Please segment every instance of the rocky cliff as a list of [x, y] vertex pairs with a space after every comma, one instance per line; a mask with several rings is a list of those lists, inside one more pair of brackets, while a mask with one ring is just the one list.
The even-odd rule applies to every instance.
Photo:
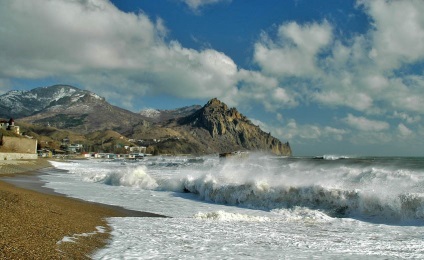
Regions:
[[[201, 141], [208, 143], [208, 146], [214, 148], [219, 152], [231, 152], [235, 150], [250, 150], [271, 152], [277, 155], [284, 155], [289, 156], [292, 154], [291, 149], [288, 143], [283, 143], [269, 133], [266, 133], [257, 126], [252, 124], [250, 120], [240, 113], [234, 108], [228, 108], [227, 105], [215, 98], [209, 101], [205, 106], [191, 115], [179, 120], [179, 124], [190, 127], [193, 134], [199, 136]], [[205, 129], [209, 134], [209, 136], [201, 132]]]

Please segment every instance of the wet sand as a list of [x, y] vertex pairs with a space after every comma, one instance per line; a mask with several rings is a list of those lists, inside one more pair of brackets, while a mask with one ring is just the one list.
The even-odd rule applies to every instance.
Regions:
[[86, 202], [81, 200], [66, 197], [56, 193], [52, 190], [44, 187], [38, 175], [43, 174], [42, 169], [50, 166], [47, 160], [40, 159], [32, 161], [18, 161], [10, 162], [0, 161], [0, 259], [89, 259], [91, 254], [102, 247], [107, 245], [111, 229], [108, 224], [106, 218], [111, 217], [163, 217], [163, 216], [146, 212], [133, 211], [118, 207], [95, 203]]

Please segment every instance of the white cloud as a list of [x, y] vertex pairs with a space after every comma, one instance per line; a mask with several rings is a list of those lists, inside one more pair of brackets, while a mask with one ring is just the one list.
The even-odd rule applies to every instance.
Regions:
[[360, 4], [364, 6], [373, 20], [374, 30], [372, 34], [373, 47], [371, 51], [372, 57], [382, 69], [394, 69], [406, 63], [411, 63], [422, 60], [424, 57], [424, 18], [422, 14], [424, 11], [424, 6], [422, 0], [402, 1], [393, 1], [378, 0], [374, 1], [360, 1]]
[[[73, 1], [61, 0], [54, 1], [40, 0], [31, 1], [17, 0], [0, 4], [0, 29], [2, 33], [0, 40], [0, 80], [12, 78], [40, 79], [48, 77], [58, 78], [64, 81], [77, 82], [89, 89], [102, 95], [109, 100], [119, 100], [120, 105], [131, 109], [136, 97], [151, 94], [165, 94], [185, 98], [200, 98], [205, 99], [217, 97], [232, 105], [249, 102], [260, 103], [270, 112], [282, 107], [292, 107], [298, 105], [296, 94], [292, 91], [281, 87], [277, 79], [257, 71], [239, 69], [233, 60], [222, 52], [207, 48], [200, 51], [186, 48], [176, 41], [167, 41], [167, 29], [162, 19], [152, 20], [144, 13], [124, 13], [107, 1], [101, 0]], [[205, 1], [189, 2], [196, 7], [213, 3]]]
[[277, 126], [270, 125], [256, 119], [250, 120], [255, 124], [260, 126], [265, 132], [269, 132], [281, 140], [290, 140], [290, 142], [300, 143], [305, 142], [324, 142], [327, 140], [334, 140], [341, 141], [349, 132], [343, 129], [336, 128], [327, 126], [322, 126], [310, 124], [298, 124], [295, 119], [288, 119], [286, 124]]
[[252, 103], [261, 104], [269, 111], [275, 111], [280, 108], [288, 108], [297, 106], [298, 102], [296, 99], [296, 94], [291, 91], [280, 86], [278, 80], [271, 76], [267, 76], [259, 72], [240, 69], [237, 75], [237, 81], [238, 87], [236, 92], [234, 92], [232, 96], [223, 97], [223, 99], [229, 101], [228, 103], [232, 105]]
[[345, 130], [327, 126], [327, 127], [324, 128], [326, 133], [331, 136], [335, 139], [339, 141], [343, 140], [343, 136], [347, 134], [349, 132]]
[[413, 133], [413, 131], [412, 131], [407, 127], [403, 124], [402, 123], [398, 125], [398, 129], [400, 136], [405, 137], [411, 136]]
[[[371, 29], [363, 34], [357, 34], [348, 39], [336, 38], [332, 31], [337, 29], [337, 25], [333, 25], [326, 21], [320, 23], [302, 24], [295, 22], [290, 22], [280, 25], [274, 39], [272, 35], [264, 33], [259, 41], [255, 44], [254, 55], [254, 60], [259, 66], [262, 72], [279, 79], [281, 85], [299, 101], [315, 102], [330, 107], [348, 107], [370, 115], [384, 115], [396, 110], [424, 114], [424, 80], [422, 76], [402, 72], [403, 66], [413, 67], [417, 64], [424, 62], [424, 17], [420, 14], [424, 12], [424, 1], [393, 1], [377, 0], [375, 1], [358, 1], [357, 7], [368, 14], [373, 23]], [[299, 82], [303, 82], [310, 87], [298, 89]]]
[[287, 76], [314, 76], [319, 70], [316, 63], [316, 56], [320, 50], [329, 44], [332, 38], [332, 29], [328, 22], [323, 22], [322, 24], [314, 23], [301, 26], [295, 22], [281, 25], [278, 30], [277, 40], [271, 40], [269, 35], [263, 33], [261, 41], [255, 44], [254, 60], [260, 65], [263, 71], [270, 74], [278, 77]]
[[406, 113], [395, 111], [394, 110], [393, 117], [395, 118], [399, 118], [410, 124], [412, 123], [416, 123], [422, 120], [420, 116], [412, 116]]
[[352, 127], [362, 131], [377, 131], [377, 132], [389, 129], [390, 126], [387, 122], [375, 120], [371, 120], [364, 117], [358, 117], [351, 115], [353, 114], [348, 114], [348, 116], [342, 120], [345, 122], [345, 123]]
[[353, 89], [350, 91], [346, 91], [344, 94], [339, 91], [330, 90], [316, 93], [312, 93], [313, 99], [321, 103], [331, 106], [345, 106], [353, 108], [360, 111], [364, 111], [371, 108], [373, 101], [371, 97], [364, 93], [358, 92], [356, 94]]
[[148, 93], [163, 93], [186, 98], [200, 98], [221, 97], [233, 94], [238, 78], [238, 68], [231, 58], [222, 53], [212, 49], [206, 49], [201, 51], [185, 48], [175, 41], [168, 42], [165, 40], [167, 30], [162, 19], [153, 21], [144, 13], [125, 13], [119, 10], [108, 1], [100, 0], [74, 1], [60, 0], [55, 1], [37, 0], [31, 1], [17, 0], [0, 2], [0, 30], [3, 34], [0, 38], [0, 79], [17, 78], [37, 79], [48, 77], [67, 79], [72, 82], [78, 81], [90, 89], [107, 97], [127, 98], [126, 102], [131, 103], [130, 95], [136, 96]]
[[223, 2], [230, 2], [233, 0], [180, 0], [183, 2], [193, 11], [196, 13], [198, 13], [200, 8], [204, 7], [202, 6], [217, 4]]

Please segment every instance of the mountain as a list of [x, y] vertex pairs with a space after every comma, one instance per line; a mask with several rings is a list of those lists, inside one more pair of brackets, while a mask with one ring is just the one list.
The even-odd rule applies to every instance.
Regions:
[[156, 122], [160, 122], [167, 121], [172, 119], [181, 118], [192, 114], [198, 110], [202, 108], [202, 106], [198, 105], [191, 105], [193, 106], [188, 106], [171, 110], [159, 110], [151, 108], [140, 111], [140, 114], [150, 119], [151, 121]]
[[65, 85], [57, 85], [48, 87], [37, 88], [29, 91], [12, 91], [0, 96], [0, 117], [7, 118], [12, 117], [19, 120], [28, 132], [47, 143], [58, 145], [64, 136], [72, 136], [82, 143], [99, 151], [115, 151], [117, 147], [142, 145], [148, 147], [148, 152], [160, 154], [203, 154], [222, 153], [247, 150], [256, 150], [270, 152], [279, 155], [291, 155], [291, 150], [288, 143], [284, 143], [262, 130], [234, 108], [230, 108], [216, 98], [212, 99], [202, 107], [197, 105], [180, 108], [173, 110], [162, 110], [150, 109], [136, 113], [111, 105], [103, 98], [92, 92]]
[[235, 150], [257, 150], [271, 152], [277, 155], [291, 155], [291, 149], [288, 143], [283, 143], [269, 133], [262, 131], [259, 126], [253, 125], [248, 118], [241, 114], [234, 108], [230, 108], [224, 103], [215, 98], [209, 101], [203, 108], [188, 116], [178, 120], [179, 124], [184, 127], [189, 129], [193, 134], [199, 136], [199, 140], [207, 146], [222, 153], [227, 152], [231, 152]]
[[48, 107], [54, 102], [56, 102], [64, 98], [77, 98], [90, 92], [81, 90], [71, 86], [61, 85], [54, 85], [56, 86], [38, 88], [28, 91], [12, 91], [0, 96], [0, 117], [7, 118], [13, 117], [14, 118], [21, 118], [39, 112]]
[[0, 101], [4, 109], [0, 117], [7, 118], [11, 117], [18, 118], [22, 121], [35, 124], [73, 130], [79, 132], [86, 133], [98, 130], [109, 129], [120, 131], [127, 131], [134, 125], [147, 119], [143, 116], [121, 108], [112, 105], [105, 101], [105, 99], [92, 92], [65, 85], [56, 85], [54, 86], [37, 88], [29, 91], [12, 91], [0, 96]]
[[257, 126], [251, 123], [249, 119], [241, 114], [234, 108], [230, 108], [224, 103], [215, 98], [210, 100], [206, 105], [186, 116], [174, 118], [159, 124], [152, 124], [148, 126], [140, 125], [134, 127], [133, 131], [130, 135], [137, 140], [141, 140], [146, 143], [149, 140], [160, 140], [159, 142], [151, 143], [147, 143], [154, 149], [166, 154], [199, 154], [226, 153], [236, 151], [244, 151], [248, 150], [269, 152], [278, 155], [290, 156], [292, 154], [291, 149], [288, 143], [283, 143], [279, 140], [264, 132]]

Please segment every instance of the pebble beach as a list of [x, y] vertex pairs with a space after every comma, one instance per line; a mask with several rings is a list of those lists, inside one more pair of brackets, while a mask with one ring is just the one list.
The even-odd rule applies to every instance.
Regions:
[[112, 217], [150, 217], [149, 213], [129, 211], [121, 208], [91, 203], [66, 197], [59, 194], [55, 194], [17, 187], [4, 179], [23, 178], [30, 178], [38, 174], [37, 171], [43, 168], [51, 167], [47, 160], [40, 159], [24, 161], [0, 161], [0, 259], [90, 259], [91, 254], [107, 244], [111, 230], [105, 218]]

